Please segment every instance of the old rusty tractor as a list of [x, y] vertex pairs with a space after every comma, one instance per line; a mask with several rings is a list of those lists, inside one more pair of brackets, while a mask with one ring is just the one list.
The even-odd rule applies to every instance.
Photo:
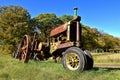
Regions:
[[61, 61], [62, 63], [64, 68], [70, 70], [74, 71], [78, 70], [82, 71], [84, 70], [88, 70], [93, 68], [93, 59], [89, 51], [82, 48], [81, 38], [81, 34], [82, 28], [80, 23], [81, 17], [79, 16], [77, 16], [77, 8], [74, 8], [74, 16], [72, 20], [62, 25], [57, 27], [50, 32], [50, 37], [48, 41], [46, 42], [39, 42], [39, 40], [37, 36], [37, 32], [36, 34], [35, 32], [33, 37], [28, 36], [30, 35], [25, 35], [23, 38], [23, 39], [19, 45], [18, 48], [17, 52], [15, 56], [21, 61], [25, 62], [26, 63], [30, 60], [28, 59], [41, 60], [46, 60], [51, 57], [53, 58], [56, 63], [61, 57]]

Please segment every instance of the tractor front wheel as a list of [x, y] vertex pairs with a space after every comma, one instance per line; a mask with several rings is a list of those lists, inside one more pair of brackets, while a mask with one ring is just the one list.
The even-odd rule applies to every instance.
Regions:
[[63, 64], [63, 67], [66, 69], [74, 71], [78, 71], [76, 70], [83, 71], [84, 69], [86, 64], [85, 59], [85, 55], [83, 51], [79, 48], [75, 47], [70, 47], [72, 48], [69, 48], [64, 52], [62, 60]]

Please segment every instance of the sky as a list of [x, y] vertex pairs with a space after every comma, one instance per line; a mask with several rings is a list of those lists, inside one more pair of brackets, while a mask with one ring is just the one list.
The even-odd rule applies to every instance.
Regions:
[[114, 37], [118, 37], [120, 38], [120, 7], [120, 0], [0, 0], [0, 6], [4, 6], [13, 5], [24, 7], [23, 8], [28, 10], [28, 11], [31, 15], [32, 18], [38, 16], [40, 14], [49, 13], [53, 13], [57, 15], [59, 17], [65, 14], [69, 15], [73, 15], [73, 8], [76, 7], [78, 8], [78, 15], [81, 16], [81, 23], [84, 25], [90, 26], [92, 28], [96, 28], [100, 31], [106, 33], [107, 33], [114, 36]]

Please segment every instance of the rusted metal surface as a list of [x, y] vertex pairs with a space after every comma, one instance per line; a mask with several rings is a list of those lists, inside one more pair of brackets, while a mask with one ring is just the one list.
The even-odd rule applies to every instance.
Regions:
[[66, 24], [64, 24], [52, 30], [50, 34], [51, 37], [63, 32], [66, 30], [67, 30]]
[[43, 42], [40, 42], [37, 49], [35, 50], [39, 51], [44, 50], [44, 47], [47, 46], [47, 43]]
[[73, 42], [67, 42], [65, 43], [59, 44], [57, 47], [58, 49], [65, 48], [73, 46]]
[[19, 54], [19, 60], [24, 61], [22, 62], [27, 63], [29, 59], [29, 52], [30, 40], [30, 36], [29, 35], [25, 35], [21, 43]]

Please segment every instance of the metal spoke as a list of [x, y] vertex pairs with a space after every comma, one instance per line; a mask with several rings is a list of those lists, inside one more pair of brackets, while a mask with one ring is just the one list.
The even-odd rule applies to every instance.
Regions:
[[20, 50], [20, 55], [19, 59], [24, 62], [27, 62], [28, 61], [28, 57], [27, 59], [29, 53], [28, 52], [29, 40], [29, 36], [27, 35], [25, 35], [21, 43], [21, 49], [20, 47], [21, 52]]
[[23, 50], [25, 50], [27, 47], [27, 45], [26, 45], [21, 48]]

